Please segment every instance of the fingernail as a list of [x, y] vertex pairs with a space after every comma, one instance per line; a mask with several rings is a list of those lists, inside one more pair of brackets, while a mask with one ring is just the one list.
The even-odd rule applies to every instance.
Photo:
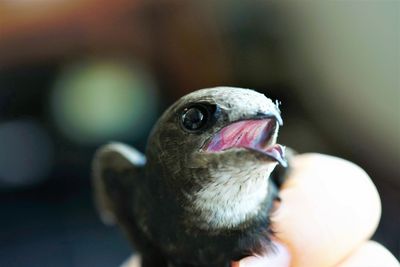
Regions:
[[241, 260], [237, 266], [242, 267], [278, 267], [276, 266], [283, 267], [289, 267], [290, 263], [290, 255], [288, 249], [282, 244], [278, 242], [274, 241], [273, 243], [274, 248], [273, 251], [269, 252], [268, 255], [262, 256], [255, 256], [247, 257]]

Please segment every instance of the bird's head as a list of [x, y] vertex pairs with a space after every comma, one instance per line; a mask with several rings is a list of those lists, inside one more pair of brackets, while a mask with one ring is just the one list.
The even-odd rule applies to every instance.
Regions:
[[217, 87], [193, 92], [183, 97], [167, 109], [155, 126], [150, 137], [147, 150], [147, 156], [150, 170], [155, 169], [162, 174], [157, 178], [166, 190], [176, 195], [187, 209], [197, 213], [201, 219], [200, 225], [213, 228], [232, 227], [241, 223], [252, 214], [256, 215], [258, 209], [268, 194], [268, 180], [271, 173], [277, 164], [286, 165], [284, 154], [284, 147], [276, 143], [278, 129], [282, 122], [278, 105], [274, 103], [264, 95], [248, 89], [225, 87]]

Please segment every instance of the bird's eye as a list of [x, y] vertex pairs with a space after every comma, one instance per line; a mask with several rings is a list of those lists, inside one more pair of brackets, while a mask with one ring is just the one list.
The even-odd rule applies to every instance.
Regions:
[[181, 123], [184, 129], [191, 132], [195, 132], [200, 130], [204, 130], [209, 125], [216, 107], [212, 106], [209, 106], [198, 104], [199, 105], [194, 105], [184, 109], [181, 116]]

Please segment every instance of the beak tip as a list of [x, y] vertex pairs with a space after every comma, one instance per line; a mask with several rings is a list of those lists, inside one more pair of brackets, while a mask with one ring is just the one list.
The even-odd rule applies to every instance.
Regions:
[[278, 113], [274, 113], [274, 116], [280, 127], [281, 126], [283, 125], [283, 120], [280, 114], [280, 112], [276, 112]]
[[283, 121], [281, 117], [280, 118], [280, 114], [279, 117], [277, 119], [279, 126], [283, 126]]
[[281, 167], [287, 168], [288, 167], [288, 163], [286, 159], [282, 161], [279, 163], [283, 166]]
[[284, 125], [283, 124], [283, 120], [281, 116], [281, 112], [279, 107], [281, 104], [282, 103], [278, 100], [276, 100], [275, 103], [276, 112], [274, 113], [275, 117], [277, 120], [280, 126]]

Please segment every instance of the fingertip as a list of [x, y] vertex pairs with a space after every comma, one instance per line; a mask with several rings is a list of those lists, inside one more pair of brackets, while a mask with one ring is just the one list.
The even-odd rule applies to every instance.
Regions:
[[330, 156], [318, 154], [303, 154], [295, 157], [293, 163], [293, 170], [287, 183], [285, 183], [281, 191], [282, 202], [272, 218], [277, 237], [287, 244], [292, 254], [292, 266], [331, 266], [348, 253], [370, 237], [376, 228], [380, 217], [380, 200], [377, 191], [370, 178], [360, 167], [346, 160]]
[[282, 244], [278, 242], [274, 241], [273, 244], [274, 248], [271, 252], [266, 255], [258, 256], [253, 256], [247, 257], [243, 259], [236, 263], [236, 265], [232, 265], [232, 267], [278, 267], [276, 266], [282, 267], [286, 267], [290, 266], [290, 255], [288, 249]]
[[380, 244], [376, 242], [372, 241], [368, 241], [362, 245], [336, 267], [356, 267], [360, 266], [367, 267], [373, 267], [377, 266], [386, 267], [399, 267], [400, 265], [394, 256], [384, 247]]
[[131, 256], [120, 265], [120, 267], [140, 267], [141, 265], [141, 260], [140, 256], [136, 254]]

